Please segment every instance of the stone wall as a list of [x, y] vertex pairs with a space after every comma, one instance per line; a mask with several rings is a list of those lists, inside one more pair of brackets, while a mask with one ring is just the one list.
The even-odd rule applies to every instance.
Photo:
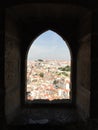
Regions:
[[78, 29], [79, 33], [78, 38], [79, 48], [77, 58], [77, 90], [76, 101], [78, 108], [79, 112], [84, 119], [89, 117], [90, 115], [90, 69], [91, 65], [90, 61], [91, 59], [90, 55], [91, 51], [90, 52], [91, 44], [91, 29], [92, 25], [90, 24], [92, 24], [91, 17], [92, 19], [91, 15], [92, 16], [90, 12], [89, 12], [82, 17], [81, 16], [79, 28]]
[[5, 94], [4, 81], [4, 14], [5, 14], [4, 10], [0, 8], [0, 130], [1, 128], [5, 122], [4, 106], [4, 99], [5, 95], [3, 94]]
[[98, 120], [98, 9], [93, 11], [93, 15], [92, 24], [93, 22], [92, 27], [92, 42], [91, 46], [92, 50], [91, 57], [91, 67], [92, 65], [91, 71], [92, 75], [91, 76], [91, 93], [92, 91], [91, 98], [91, 107], [90, 105], [91, 111], [91, 118], [97, 118]]
[[6, 91], [5, 100], [5, 111], [7, 122], [8, 124], [15, 116], [19, 112], [20, 104], [20, 61], [21, 63], [20, 54], [20, 44], [21, 42], [20, 37], [20, 33], [18, 29], [20, 27], [17, 24], [16, 20], [9, 14], [8, 10], [6, 11], [5, 24], [5, 87]]

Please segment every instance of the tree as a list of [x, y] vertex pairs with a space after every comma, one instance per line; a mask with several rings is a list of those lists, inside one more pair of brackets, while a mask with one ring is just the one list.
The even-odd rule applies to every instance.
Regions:
[[71, 69], [71, 68], [68, 64], [65, 68], [66, 71], [70, 71]]
[[38, 75], [43, 78], [44, 77], [44, 73], [42, 72]]
[[38, 61], [43, 62], [43, 60], [42, 59], [38, 59]]
[[68, 65], [64, 67], [59, 67], [58, 69], [62, 71], [70, 71], [71, 69], [72, 68]]

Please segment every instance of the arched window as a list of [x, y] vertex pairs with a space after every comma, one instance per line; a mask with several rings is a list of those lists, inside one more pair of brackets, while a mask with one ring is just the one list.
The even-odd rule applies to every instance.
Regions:
[[41, 100], [46, 102], [49, 101], [64, 101], [67, 99], [71, 99], [71, 93], [70, 95], [71, 89], [71, 56], [70, 51], [67, 44], [66, 43], [58, 34], [50, 30], [48, 30], [40, 35], [32, 44], [29, 50], [27, 57], [27, 77], [26, 96], [26, 100], [28, 101], [32, 101], [36, 102], [37, 101], [41, 101]]

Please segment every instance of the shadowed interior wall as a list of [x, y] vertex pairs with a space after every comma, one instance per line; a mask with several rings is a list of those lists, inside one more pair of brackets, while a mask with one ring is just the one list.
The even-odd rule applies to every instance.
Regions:
[[[98, 5], [95, 0], [82, 0], [76, 1], [70, 0], [34, 0], [34, 2], [31, 0], [10, 0], [6, 1], [2, 0], [0, 2], [0, 61], [0, 129], [2, 129], [2, 126], [8, 128], [6, 127], [5, 114], [8, 124], [12, 120], [14, 120], [15, 115], [17, 115], [20, 109], [20, 105], [24, 107], [24, 100], [25, 86], [26, 78], [25, 80], [26, 64], [25, 66], [27, 48], [30, 42], [35, 39], [37, 35], [43, 31], [48, 28], [52, 29], [52, 28], [56, 29], [60, 32], [61, 36], [65, 38], [67, 37], [71, 47], [73, 55], [72, 74], [73, 88], [76, 88], [71, 91], [74, 91], [73, 97], [75, 97], [75, 101], [78, 108], [78, 110], [82, 117], [86, 118], [90, 118], [90, 123], [86, 125], [90, 125], [89, 129], [98, 129]], [[13, 5], [14, 6], [23, 4], [29, 4], [21, 8], [22, 7], [13, 9]], [[86, 8], [92, 12], [85, 13], [88, 11], [81, 11], [80, 7]], [[18, 25], [22, 22], [23, 23], [22, 34], [23, 36], [21, 40], [21, 26]], [[6, 9], [7, 7], [12, 9], [11, 13]], [[19, 23], [17, 23], [16, 17], [20, 18], [19, 19]], [[47, 5], [46, 3], [50, 3], [53, 7]], [[31, 3], [35, 4], [30, 8]], [[74, 4], [75, 8], [71, 8]], [[97, 118], [97, 120], [91, 120], [93, 119]], [[57, 4], [56, 1], [60, 1]], [[62, 5], [65, 5], [63, 9]], [[76, 6], [80, 6], [78, 9]], [[97, 124], [97, 127], [94, 125]], [[49, 24], [49, 20], [51, 20], [50, 22]], [[66, 5], [69, 4], [69, 6]], [[21, 42], [22, 39], [22, 44]], [[21, 66], [20, 64], [21, 61]], [[21, 89], [21, 94], [20, 92]], [[77, 128], [77, 123], [76, 126]]]
[[16, 20], [10, 15], [9, 16], [8, 9], [6, 13], [5, 30], [5, 90], [6, 88], [5, 94], [6, 92], [5, 99], [5, 111], [7, 122], [9, 123], [13, 118], [19, 111], [20, 103], [20, 59], [21, 61], [20, 55], [20, 51], [19, 46], [21, 41], [20, 38], [20, 33], [18, 29], [20, 27], [17, 24]]
[[[46, 6], [41, 8], [45, 14], [43, 13], [40, 14], [36, 17], [31, 17], [33, 18], [32, 20], [29, 16], [29, 12], [25, 10], [25, 8], [13, 8], [11, 11], [10, 9], [6, 11], [5, 28], [5, 93], [6, 91], [5, 98], [5, 111], [6, 117], [8, 122], [10, 122], [18, 112], [21, 104], [24, 105], [25, 94], [26, 74], [26, 64], [25, 66], [27, 49], [31, 42], [33, 38], [35, 39], [38, 34], [42, 31], [48, 28], [52, 29], [53, 28], [57, 30], [58, 34], [60, 33], [62, 37], [67, 38], [69, 42], [70, 47], [72, 51], [73, 64], [72, 65], [72, 87], [73, 95], [72, 99], [76, 101], [77, 105], [79, 112], [82, 116], [86, 118], [89, 117], [90, 113], [89, 114], [90, 108], [89, 109], [90, 103], [90, 55], [91, 33], [91, 14], [89, 11], [87, 14], [87, 10], [83, 11], [83, 14], [77, 14], [76, 17], [74, 16], [78, 10], [74, 10], [77, 8], [73, 8], [74, 12], [69, 13], [68, 16], [65, 12], [65, 16], [62, 17], [62, 12], [59, 13], [59, 16], [57, 21], [55, 18], [53, 13], [49, 11], [45, 12], [46, 7], [50, 9], [52, 9], [50, 7], [53, 9], [53, 4], [52, 6]], [[25, 13], [21, 14], [21, 9], [23, 12], [23, 9], [27, 12], [26, 16]], [[21, 25], [25, 28], [22, 28], [18, 25], [22, 22], [25, 24]], [[35, 10], [35, 14], [30, 15], [32, 16], [36, 16], [37, 12]], [[21, 19], [17, 23], [17, 18]], [[58, 11], [55, 13], [58, 17]], [[58, 10], [59, 9], [54, 6], [56, 10]], [[21, 33], [20, 29], [22, 29], [22, 35]], [[73, 92], [77, 90], [77, 93]], [[46, 17], [44, 19], [44, 16], [48, 16]], [[21, 40], [21, 35], [23, 36]], [[70, 8], [67, 9], [70, 11]], [[34, 13], [34, 10], [31, 11]], [[62, 5], [60, 8], [62, 9]], [[81, 8], [79, 11], [81, 12]], [[30, 8], [26, 8], [27, 9], [27, 10]], [[53, 19], [50, 21], [48, 20]], [[74, 97], [76, 97], [76, 100], [75, 99]], [[35, 5], [31, 6], [32, 7]], [[9, 12], [12, 11], [14, 12]], [[21, 42], [22, 39], [22, 44]], [[77, 66], [76, 64], [77, 61]]]
[[4, 84], [4, 17], [5, 11], [4, 10], [0, 8], [0, 130], [3, 125], [4, 125], [5, 121], [5, 117], [4, 104], [5, 91]]
[[81, 114], [83, 118], [88, 118], [90, 115], [90, 92], [91, 94], [90, 89], [90, 65], [91, 67], [90, 62], [90, 55], [91, 39], [91, 16], [92, 16], [90, 12], [89, 12], [86, 14], [80, 19], [80, 24], [78, 29], [79, 33], [78, 37], [79, 47], [77, 58], [77, 91], [76, 102], [79, 109], [79, 113]]
[[91, 67], [92, 65], [91, 74], [92, 72], [91, 77], [91, 93], [92, 91], [91, 98], [91, 103], [90, 107], [91, 111], [90, 109], [91, 113], [91, 118], [94, 118], [92, 119], [97, 118], [98, 120], [98, 8], [93, 11], [92, 22], [92, 38], [91, 42], [92, 42], [91, 46], [92, 50], [91, 57]]

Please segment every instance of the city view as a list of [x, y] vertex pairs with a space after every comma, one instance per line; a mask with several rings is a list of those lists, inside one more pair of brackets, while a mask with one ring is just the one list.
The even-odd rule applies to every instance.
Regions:
[[40, 35], [32, 44], [29, 50], [27, 60], [27, 74], [26, 79], [27, 77], [26, 90], [26, 100], [29, 101], [37, 101], [42, 100], [47, 101], [54, 101], [66, 99], [70, 99], [71, 97], [70, 93], [71, 91], [71, 83], [70, 79], [71, 71], [71, 65], [70, 61], [71, 61], [70, 51], [65, 41], [56, 33], [50, 30], [48, 30]]
[[70, 62], [66, 61], [50, 60], [45, 60], [39, 59], [35, 61], [28, 61], [27, 66], [27, 100], [35, 100], [42, 99], [52, 101], [52, 100], [65, 99], [70, 99], [70, 67]]

